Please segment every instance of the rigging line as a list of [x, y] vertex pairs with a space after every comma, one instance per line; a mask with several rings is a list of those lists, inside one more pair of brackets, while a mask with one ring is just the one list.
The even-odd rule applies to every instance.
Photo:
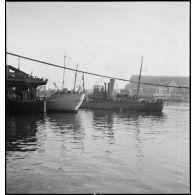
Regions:
[[[51, 66], [53, 66], [59, 68], [65, 69], [73, 71], [75, 71], [86, 74], [102, 77], [112, 79], [123, 81], [134, 83], [138, 83], [140, 82], [134, 81], [130, 81], [132, 80], [125, 79], [114, 77], [98, 74], [85, 71], [73, 69], [73, 68], [64, 67], [54, 64], [46, 62], [39, 60], [34, 59], [27, 57], [12, 53], [8, 52], [6, 52], [7, 54], [18, 57], [28, 60], [44, 64]], [[189, 87], [181, 86], [164, 85], [160, 84], [156, 84], [141, 82], [139, 83], [141, 84], [154, 86], [169, 87], [176, 88], [180, 88], [189, 89]]]

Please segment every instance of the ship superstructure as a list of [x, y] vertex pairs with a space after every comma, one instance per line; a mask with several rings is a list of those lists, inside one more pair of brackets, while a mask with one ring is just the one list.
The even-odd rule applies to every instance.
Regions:
[[142, 58], [140, 72], [138, 80], [138, 83], [136, 96], [130, 97], [132, 96], [126, 95], [117, 95], [117, 94], [114, 89], [115, 87], [115, 80], [110, 78], [110, 82], [108, 84], [104, 83], [104, 86], [95, 85], [94, 88], [93, 94], [88, 97], [83, 103], [81, 107], [81, 108], [98, 109], [105, 109], [122, 110], [126, 110], [147, 111], [162, 111], [164, 103], [162, 99], [152, 100], [148, 100], [140, 99], [139, 96], [139, 91], [140, 83], [142, 68], [143, 60], [143, 56]]

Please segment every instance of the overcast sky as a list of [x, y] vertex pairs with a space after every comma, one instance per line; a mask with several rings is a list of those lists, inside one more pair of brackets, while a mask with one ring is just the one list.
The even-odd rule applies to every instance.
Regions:
[[[71, 57], [68, 67], [75, 68], [78, 61], [79, 69], [91, 72], [129, 79], [132, 74], [138, 74], [140, 68], [141, 56], [144, 55], [143, 70], [143, 75], [189, 76], [189, 2], [85, 2], [29, 2], [6, 2], [6, 19], [7, 51], [33, 58], [57, 64], [63, 66], [63, 56], [66, 50], [66, 55]], [[31, 62], [25, 60], [21, 60], [20, 69], [37, 76], [49, 78], [48, 86], [53, 87], [52, 83], [56, 82], [59, 87], [61, 87], [63, 74], [62, 70]], [[102, 84], [108, 80], [97, 77], [85, 75], [87, 89], [94, 84]], [[66, 87], [72, 88], [74, 80], [74, 73], [66, 70], [65, 77]], [[17, 66], [18, 58], [8, 56], [8, 63]], [[123, 87], [127, 83], [121, 82], [117, 82], [119, 87]], [[80, 82], [80, 75], [78, 75], [78, 85]]]

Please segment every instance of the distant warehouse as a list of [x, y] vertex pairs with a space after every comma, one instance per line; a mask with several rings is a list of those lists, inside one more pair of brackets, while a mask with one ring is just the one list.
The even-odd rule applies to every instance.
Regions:
[[[175, 101], [189, 101], [189, 89], [182, 88], [164, 87], [141, 84], [140, 83], [140, 87], [139, 96], [141, 97], [150, 99], [152, 98], [156, 99], [158, 98], [162, 98], [166, 100]], [[167, 76], [141, 76], [141, 80], [140, 82], [156, 84], [174, 86], [182, 86], [189, 87], [189, 77], [185, 77]], [[125, 91], [128, 91], [129, 95], [134, 96], [136, 95], [138, 83], [128, 83], [125, 87]], [[139, 75], [132, 75], [130, 81], [135, 81], [137, 82], [138, 80]]]

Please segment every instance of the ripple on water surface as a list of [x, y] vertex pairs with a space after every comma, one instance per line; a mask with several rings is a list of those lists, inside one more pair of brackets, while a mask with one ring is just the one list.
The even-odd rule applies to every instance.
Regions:
[[189, 105], [166, 105], [162, 113], [140, 113], [123, 111], [121, 112], [101, 110], [79, 110], [78, 114], [55, 113], [40, 115], [26, 115], [10, 116], [7, 118], [6, 141], [7, 153], [6, 157], [7, 167], [6, 173], [7, 181], [7, 192], [10, 193], [189, 193]]

